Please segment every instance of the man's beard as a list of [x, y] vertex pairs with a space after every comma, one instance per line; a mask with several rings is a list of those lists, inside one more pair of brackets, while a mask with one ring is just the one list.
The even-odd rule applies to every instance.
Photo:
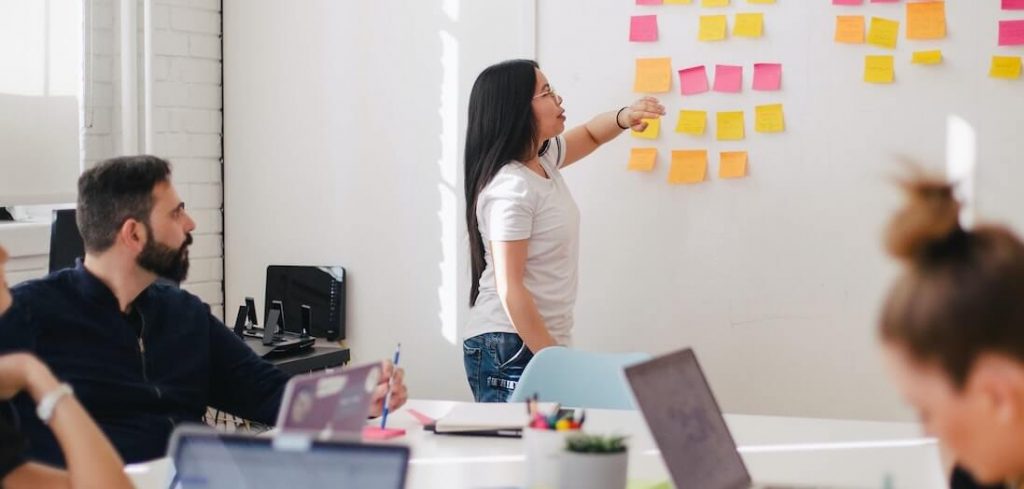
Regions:
[[147, 242], [136, 260], [139, 266], [161, 277], [179, 284], [187, 277], [189, 264], [187, 247], [192, 244], [193, 240], [191, 234], [186, 234], [186, 240], [180, 248], [173, 248], [156, 241], [151, 230], [147, 226]]

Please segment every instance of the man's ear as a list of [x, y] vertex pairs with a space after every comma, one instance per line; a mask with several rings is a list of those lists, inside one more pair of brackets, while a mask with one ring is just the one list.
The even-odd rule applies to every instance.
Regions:
[[122, 225], [118, 232], [117, 240], [131, 250], [137, 253], [142, 250], [146, 243], [146, 231], [145, 224], [132, 218], [128, 218]]

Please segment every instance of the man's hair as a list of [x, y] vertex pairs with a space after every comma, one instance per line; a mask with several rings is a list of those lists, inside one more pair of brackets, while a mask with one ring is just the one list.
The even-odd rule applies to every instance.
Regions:
[[86, 250], [95, 253], [106, 251], [114, 244], [118, 232], [126, 220], [133, 219], [148, 224], [154, 202], [152, 192], [157, 183], [168, 182], [171, 174], [171, 166], [166, 160], [150, 155], [113, 157], [82, 173], [78, 181], [77, 224]]

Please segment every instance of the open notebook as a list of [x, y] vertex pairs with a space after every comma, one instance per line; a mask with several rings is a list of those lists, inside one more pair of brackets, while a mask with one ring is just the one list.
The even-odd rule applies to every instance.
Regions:
[[[451, 434], [493, 436], [521, 436], [522, 428], [528, 423], [529, 419], [526, 403], [463, 403], [455, 406], [450, 412], [436, 420], [433, 425], [426, 425], [428, 429], [440, 434]], [[552, 412], [557, 404], [551, 403], [538, 403], [539, 409], [543, 412]]]

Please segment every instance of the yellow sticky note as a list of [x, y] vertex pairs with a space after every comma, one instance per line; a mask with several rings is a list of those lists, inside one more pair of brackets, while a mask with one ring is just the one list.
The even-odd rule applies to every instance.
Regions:
[[993, 56], [989, 75], [993, 78], [1006, 79], [1016, 79], [1021, 76], [1022, 66], [1022, 62], [1021, 57], [1015, 56]]
[[646, 128], [642, 131], [631, 130], [632, 136], [643, 139], [657, 139], [660, 131], [660, 118], [655, 118], [653, 119], [642, 119], [648, 123]]
[[763, 30], [763, 13], [737, 13], [733, 33], [734, 36], [741, 37], [749, 37], [753, 38], [762, 36]]
[[701, 0], [701, 7], [724, 7], [729, 5], [729, 0]]
[[628, 170], [633, 171], [643, 171], [648, 172], [653, 170], [655, 166], [657, 157], [657, 148], [632, 148], [628, 165]]
[[717, 112], [717, 140], [742, 140], [745, 136], [744, 112], [740, 111], [731, 111], [727, 112]]
[[727, 23], [727, 15], [708, 15], [706, 16], [700, 16], [699, 36], [698, 37], [700, 41], [716, 41], [726, 39]]
[[930, 2], [909, 3], [906, 5], [907, 11], [907, 39], [921, 40], [928, 39], [940, 39], [946, 37], [945, 1], [932, 1]]
[[860, 44], [864, 43], [864, 28], [865, 24], [863, 16], [855, 15], [836, 16], [835, 42], [855, 44]]
[[762, 133], [766, 133], [783, 132], [785, 127], [784, 122], [783, 108], [782, 104], [770, 104], [768, 105], [760, 105], [755, 107], [755, 131]]
[[893, 56], [889, 55], [869, 55], [865, 57], [864, 81], [871, 83], [892, 83], [894, 79], [894, 65]]
[[707, 150], [673, 150], [671, 164], [667, 181], [671, 184], [700, 183], [705, 180], [707, 168]]
[[663, 0], [663, 4], [669, 5], [672, 4], [691, 4], [693, 0]]
[[891, 20], [878, 17], [872, 17], [866, 41], [870, 44], [892, 49], [896, 49], [899, 27], [899, 22], [895, 20]]
[[927, 51], [917, 51], [912, 54], [912, 63], [917, 64], [938, 64], [942, 62], [942, 54], [941, 50], [931, 50]]
[[671, 58], [664, 57], [662, 58], [636, 58], [636, 66], [634, 91], [638, 92], [653, 93], [663, 93], [668, 92], [671, 88], [672, 73]]
[[703, 135], [706, 129], [706, 111], [686, 110], [680, 110], [676, 128], [675, 131], [681, 133], [695, 135]]
[[719, 178], [728, 179], [746, 177], [747, 171], [748, 155], [746, 151], [731, 151], [729, 152], [720, 152], [719, 174]]

